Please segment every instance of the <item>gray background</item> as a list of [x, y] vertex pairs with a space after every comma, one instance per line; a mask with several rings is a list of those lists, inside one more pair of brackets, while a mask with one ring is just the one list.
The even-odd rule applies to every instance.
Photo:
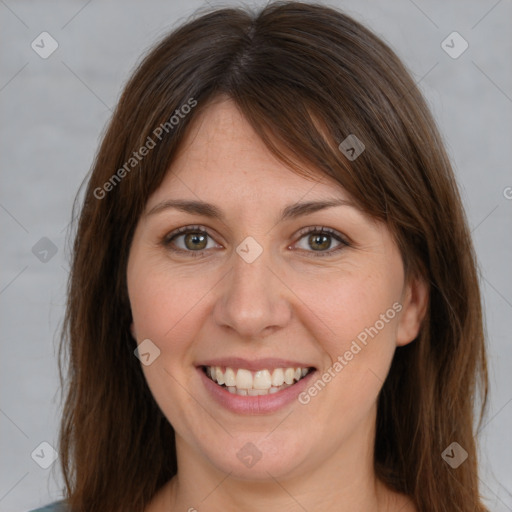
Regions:
[[[0, 278], [1, 335], [0, 440], [0, 510], [19, 512], [60, 498], [61, 478], [57, 463], [50, 469], [41, 469], [30, 455], [44, 441], [56, 446], [59, 412], [56, 348], [63, 312], [68, 264], [65, 236], [75, 193], [90, 167], [102, 132], [125, 82], [141, 53], [205, 2], [192, 0], [139, 2], [116, 0], [46, 1], [0, 0], [0, 105], [1, 117], [0, 160], [1, 164], [0, 219], [2, 236]], [[480, 439], [481, 491], [492, 511], [512, 511], [512, 376], [512, 348], [509, 330], [512, 311], [511, 234], [512, 198], [511, 148], [512, 114], [512, 2], [508, 0], [453, 1], [398, 0], [391, 2], [341, 1], [325, 2], [345, 10], [384, 38], [405, 62], [425, 94], [443, 134], [457, 174], [479, 258], [485, 306], [491, 380], [490, 408]], [[470, 46], [457, 60], [449, 57], [440, 44], [452, 31], [458, 31]], [[60, 46], [48, 59], [42, 59], [31, 47], [31, 43], [42, 31], [48, 31]], [[58, 250], [45, 264], [31, 250], [43, 236], [51, 240]]]

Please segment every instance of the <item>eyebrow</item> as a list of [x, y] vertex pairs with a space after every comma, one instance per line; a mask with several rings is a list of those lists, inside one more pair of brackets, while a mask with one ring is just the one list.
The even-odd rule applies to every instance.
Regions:
[[[210, 203], [192, 200], [166, 200], [154, 206], [145, 216], [153, 215], [169, 209], [176, 209], [187, 213], [204, 216], [224, 222], [225, 217], [222, 211], [216, 206]], [[297, 203], [291, 204], [282, 209], [280, 216], [279, 221], [290, 220], [328, 208], [340, 206], [348, 206], [355, 207], [354, 203], [341, 199], [334, 199], [332, 200], [324, 200], [318, 201]]]

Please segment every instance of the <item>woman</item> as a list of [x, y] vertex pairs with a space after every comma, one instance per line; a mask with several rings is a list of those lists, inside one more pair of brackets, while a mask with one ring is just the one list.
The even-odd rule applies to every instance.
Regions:
[[59, 453], [66, 484], [67, 510], [88, 511], [266, 510], [379, 511], [485, 511], [479, 497], [476, 449], [473, 434], [474, 399], [487, 397], [487, 373], [480, 298], [473, 247], [453, 173], [435, 124], [418, 89], [394, 53], [380, 39], [346, 15], [324, 6], [294, 2], [270, 4], [255, 15], [240, 9], [217, 9], [179, 27], [150, 52], [127, 84], [98, 153], [81, 210], [75, 244], [62, 349], [70, 357]]

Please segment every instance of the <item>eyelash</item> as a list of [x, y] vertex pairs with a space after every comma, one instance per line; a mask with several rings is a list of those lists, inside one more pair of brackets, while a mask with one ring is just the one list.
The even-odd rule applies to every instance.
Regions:
[[[331, 256], [346, 247], [350, 246], [349, 242], [338, 232], [330, 228], [322, 226], [306, 227], [299, 231], [297, 242], [309, 234], [329, 235], [341, 244], [337, 248], [326, 251], [303, 251], [307, 253], [314, 253], [307, 256], [316, 258], [319, 257]], [[204, 257], [204, 253], [207, 249], [197, 251], [193, 251], [173, 248], [172, 243], [177, 237], [192, 233], [201, 233], [213, 239], [210, 235], [207, 230], [200, 226], [184, 226], [168, 234], [163, 238], [162, 243], [165, 247], [176, 253], [185, 253], [189, 256], [194, 257]]]

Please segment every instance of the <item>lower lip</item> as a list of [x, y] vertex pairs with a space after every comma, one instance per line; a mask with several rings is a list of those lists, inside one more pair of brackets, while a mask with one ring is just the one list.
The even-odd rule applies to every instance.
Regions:
[[298, 395], [306, 389], [310, 380], [312, 379], [316, 371], [311, 372], [299, 381], [283, 390], [271, 394], [254, 396], [243, 396], [231, 393], [228, 389], [217, 384], [208, 377], [201, 368], [197, 368], [203, 383], [208, 392], [218, 404], [235, 413], [252, 415], [272, 413], [281, 409], [288, 405], [297, 399]]

